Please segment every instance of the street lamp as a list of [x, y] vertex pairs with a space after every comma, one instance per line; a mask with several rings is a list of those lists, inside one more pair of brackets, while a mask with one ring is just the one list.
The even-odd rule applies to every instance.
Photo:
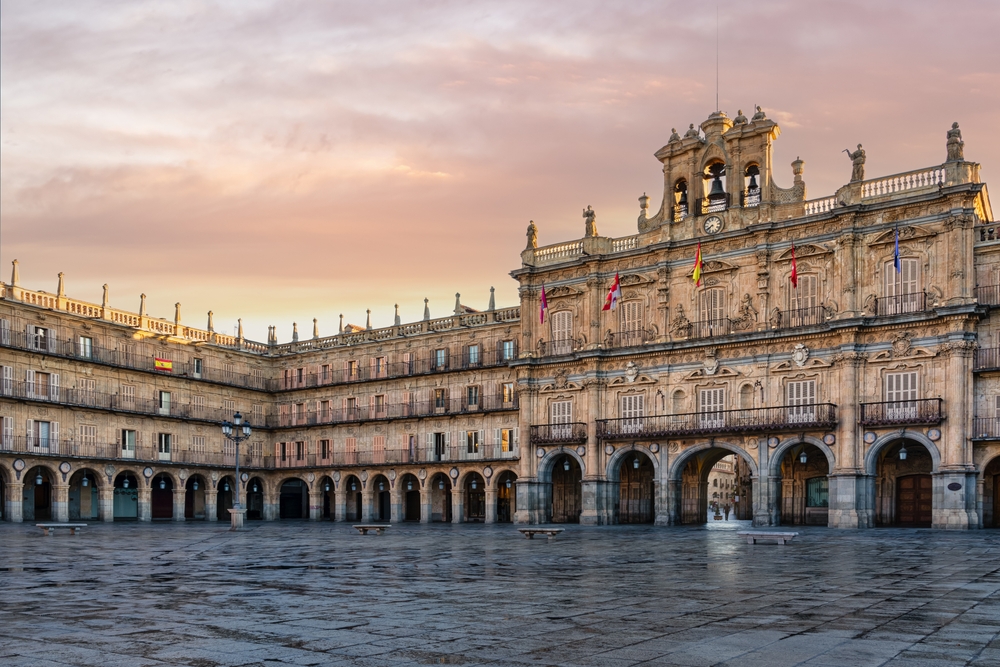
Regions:
[[222, 430], [225, 437], [235, 444], [235, 486], [233, 510], [231, 514], [232, 518], [232, 530], [236, 530], [242, 527], [243, 516], [239, 493], [240, 478], [239, 463], [239, 444], [250, 437], [252, 430], [250, 423], [244, 422], [242, 414], [237, 411], [233, 416], [233, 422], [223, 421]]
[[907, 451], [904, 443], [901, 447], [901, 448], [899, 452], [899, 459], [902, 460], [906, 460], [907, 456]]

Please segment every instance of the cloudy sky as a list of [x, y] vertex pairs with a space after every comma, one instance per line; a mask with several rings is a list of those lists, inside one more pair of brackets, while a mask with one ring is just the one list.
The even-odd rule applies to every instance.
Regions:
[[[140, 292], [146, 292], [151, 316], [173, 317], [173, 302], [182, 301], [185, 321], [203, 327], [206, 310], [215, 310], [217, 329], [227, 329], [242, 315], [250, 338], [265, 339], [267, 324], [278, 324], [281, 341], [290, 338], [292, 320], [307, 334], [315, 316], [324, 335], [336, 332], [337, 314], [362, 325], [370, 307], [374, 326], [390, 325], [396, 302], [405, 321], [419, 319], [427, 296], [433, 317], [449, 314], [457, 291], [471, 307], [485, 308], [491, 284], [501, 305], [516, 303], [516, 283], [506, 274], [518, 265], [528, 219], [538, 223], [540, 245], [582, 236], [581, 208], [594, 206], [602, 236], [632, 235], [642, 192], [658, 201], [662, 188], [659, 164], [652, 156], [676, 128], [703, 121], [715, 107], [716, 4], [704, 1], [542, 2], [257, 0], [145, 2], [1, 0], [0, 13], [0, 254], [6, 281], [14, 258], [20, 259], [22, 285], [54, 292], [57, 272], [65, 271], [69, 295], [100, 302], [102, 283], [110, 284], [112, 306], [137, 310]], [[984, 163], [984, 180], [1000, 170], [1000, 3], [987, 1], [719, 2], [720, 106], [732, 116], [759, 103], [783, 128], [774, 150], [778, 185], [791, 184], [790, 162], [801, 155], [810, 198], [828, 195], [849, 179], [851, 165], [841, 149], [864, 143], [870, 177], [941, 163], [950, 122], [961, 122], [968, 159]]]

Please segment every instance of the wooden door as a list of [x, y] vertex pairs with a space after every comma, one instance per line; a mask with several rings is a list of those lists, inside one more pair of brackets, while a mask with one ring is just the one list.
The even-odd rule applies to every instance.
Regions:
[[653, 519], [653, 492], [652, 465], [646, 460], [642, 459], [639, 468], [634, 468], [634, 459], [629, 459], [623, 463], [620, 478], [619, 523], [651, 523]]
[[932, 479], [929, 474], [903, 476], [897, 479], [897, 494], [896, 523], [901, 526], [922, 527], [930, 527], [932, 520]]
[[562, 461], [557, 461], [555, 465], [552, 476], [552, 522], [557, 523], [578, 523], [581, 510], [581, 471], [574, 461], [570, 463], [570, 470], [565, 470]]

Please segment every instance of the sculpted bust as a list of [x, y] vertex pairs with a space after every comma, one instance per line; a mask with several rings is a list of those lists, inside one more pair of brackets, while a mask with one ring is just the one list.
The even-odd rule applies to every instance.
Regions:
[[734, 120], [734, 126], [747, 124], [748, 120], [743, 114], [742, 110], [738, 110], [738, 114]]

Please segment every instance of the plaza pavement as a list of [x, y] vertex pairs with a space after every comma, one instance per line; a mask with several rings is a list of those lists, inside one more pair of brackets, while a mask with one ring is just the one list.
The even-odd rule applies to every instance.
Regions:
[[1000, 665], [1000, 531], [951, 532], [892, 529], [849, 531], [805, 527], [792, 545], [748, 545], [735, 536], [736, 522], [700, 527], [569, 527], [557, 540], [523, 539], [511, 525], [396, 525], [383, 536], [360, 536], [346, 524], [293, 522], [252, 523], [246, 533], [228, 533], [225, 525], [203, 523], [95, 524], [76, 537], [63, 532], [47, 538], [31, 524], [0, 524], [0, 664], [5, 667], [190, 665], [200, 667], [223, 665], [590, 665], [877, 666]]

